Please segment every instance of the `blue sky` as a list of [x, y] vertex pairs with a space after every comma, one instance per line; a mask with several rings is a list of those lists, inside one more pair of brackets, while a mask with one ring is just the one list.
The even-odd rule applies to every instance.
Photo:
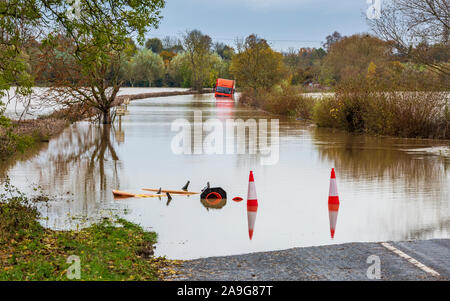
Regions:
[[233, 45], [235, 37], [246, 37], [253, 32], [266, 39], [278, 50], [286, 50], [290, 47], [298, 48], [303, 47], [320, 47], [326, 36], [336, 30], [345, 35], [370, 31], [363, 16], [369, 4], [364, 0], [228, 0], [166, 0], [166, 7], [162, 10], [163, 19], [159, 28], [150, 32], [147, 37], [155, 36], [161, 38], [167, 35], [178, 36], [187, 29], [198, 29], [212, 37], [214, 41], [219, 41]]

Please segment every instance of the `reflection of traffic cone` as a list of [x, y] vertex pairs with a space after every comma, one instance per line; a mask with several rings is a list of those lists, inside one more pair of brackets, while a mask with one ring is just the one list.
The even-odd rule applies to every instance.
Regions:
[[329, 204], [328, 206], [329, 210], [330, 228], [331, 238], [334, 239], [334, 237], [337, 221], [338, 214], [339, 208], [339, 204]]
[[249, 180], [248, 190], [247, 205], [248, 225], [249, 235], [250, 240], [252, 239], [255, 223], [257, 212], [258, 204], [255, 185], [254, 180], [253, 173], [254, 172], [250, 171]]
[[329, 212], [330, 228], [331, 238], [333, 239], [334, 237], [338, 215], [339, 205], [340, 204], [338, 195], [336, 179], [334, 167], [331, 172], [331, 175], [329, 191], [328, 206]]

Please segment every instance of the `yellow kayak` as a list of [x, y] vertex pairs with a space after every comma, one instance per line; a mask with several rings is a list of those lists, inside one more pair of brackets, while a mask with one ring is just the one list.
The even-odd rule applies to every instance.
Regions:
[[145, 198], [160, 197], [164, 197], [167, 195], [163, 194], [136, 194], [120, 191], [116, 190], [112, 190], [114, 197], [123, 198]]
[[[171, 194], [177, 194], [188, 195], [201, 194], [198, 192], [191, 192], [180, 190], [161, 190], [161, 192], [165, 193], [167, 192]], [[157, 192], [160, 190], [158, 189], [149, 189], [143, 188], [142, 190], [146, 191]]]

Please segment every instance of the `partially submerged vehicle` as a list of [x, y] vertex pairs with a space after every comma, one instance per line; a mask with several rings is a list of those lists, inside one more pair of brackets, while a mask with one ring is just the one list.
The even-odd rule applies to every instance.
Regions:
[[235, 81], [233, 80], [224, 79], [218, 78], [216, 82], [215, 89], [215, 97], [229, 97], [229, 98], [233, 97], [233, 96], [235, 92]]

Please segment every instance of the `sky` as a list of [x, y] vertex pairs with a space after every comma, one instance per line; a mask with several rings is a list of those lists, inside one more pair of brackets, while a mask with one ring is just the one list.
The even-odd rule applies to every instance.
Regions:
[[350, 35], [355, 33], [370, 32], [364, 16], [369, 5], [366, 0], [215, 0], [167, 0], [166, 5], [162, 12], [163, 18], [158, 29], [152, 31], [146, 36], [162, 38], [167, 35], [180, 37], [186, 30], [198, 29], [212, 38], [214, 42], [219, 41], [233, 46], [236, 37], [243, 38], [253, 33], [269, 41], [272, 47], [280, 51], [291, 48], [312, 47], [320, 47], [326, 36], [336, 31], [344, 35]]

